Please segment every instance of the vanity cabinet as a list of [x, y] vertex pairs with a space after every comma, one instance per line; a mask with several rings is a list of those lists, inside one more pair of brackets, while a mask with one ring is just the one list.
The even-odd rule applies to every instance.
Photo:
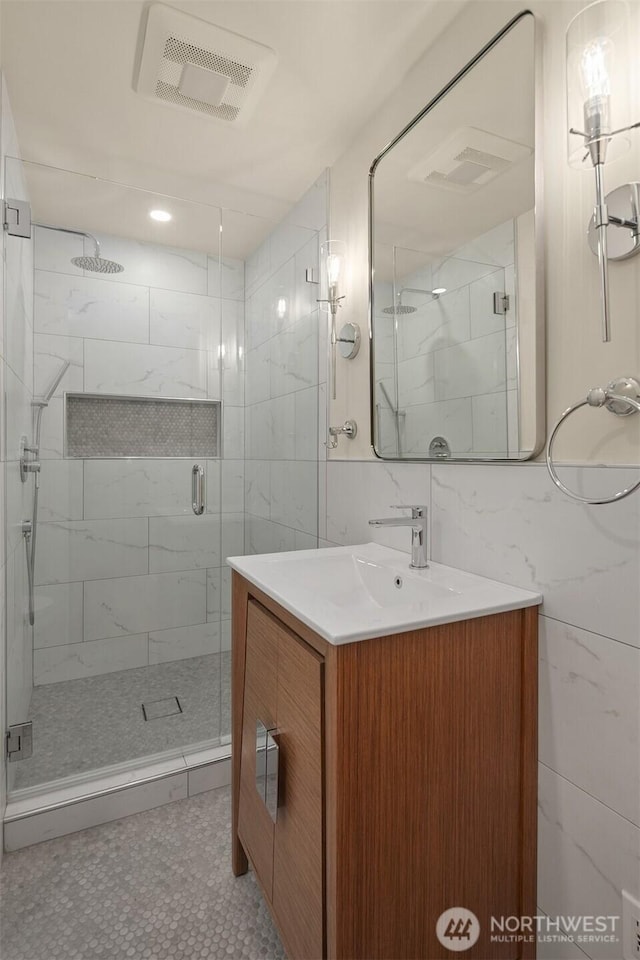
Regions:
[[[450, 907], [463, 906], [475, 913], [481, 925], [480, 938], [463, 956], [496, 960], [535, 956], [534, 944], [491, 942], [490, 917], [535, 915], [537, 610], [533, 607], [342, 645], [331, 645], [235, 571], [233, 575], [233, 868], [236, 875], [245, 873], [250, 860], [290, 958], [334, 958], [340, 960], [387, 958], [429, 960], [457, 955], [442, 946], [435, 933], [438, 916]], [[258, 727], [273, 731], [273, 753], [278, 755], [277, 808], [265, 802], [265, 779], [257, 735]]]

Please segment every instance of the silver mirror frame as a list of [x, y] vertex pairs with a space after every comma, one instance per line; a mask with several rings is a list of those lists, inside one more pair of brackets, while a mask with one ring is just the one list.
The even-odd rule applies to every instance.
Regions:
[[[375, 158], [370, 167], [368, 178], [368, 245], [369, 267], [368, 276], [369, 288], [368, 311], [370, 400], [370, 439], [374, 455], [381, 460], [401, 462], [517, 463], [533, 459], [543, 450], [546, 442], [545, 293], [544, 267], [543, 140], [542, 39], [541, 24], [532, 11], [525, 9], [510, 20], [426, 105], [384, 148]], [[374, 179], [379, 162], [457, 85], [519, 23], [526, 17], [532, 17], [534, 24], [534, 118], [535, 149], [534, 166], [534, 219], [535, 279], [535, 332], [534, 336], [535, 366], [534, 391], [535, 439], [533, 449], [523, 456], [510, 458], [436, 458], [432, 457], [406, 458], [382, 456], [377, 448], [375, 405], [375, 356], [373, 303], [374, 275]], [[518, 378], [520, 373], [519, 342], [517, 348]]]

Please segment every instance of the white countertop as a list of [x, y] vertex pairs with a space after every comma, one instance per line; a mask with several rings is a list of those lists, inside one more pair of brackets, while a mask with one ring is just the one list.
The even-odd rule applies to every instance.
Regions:
[[227, 564], [330, 643], [337, 645], [440, 624], [485, 616], [541, 604], [541, 595], [436, 563], [424, 569], [411, 569], [409, 555], [375, 543], [361, 545], [227, 558]]

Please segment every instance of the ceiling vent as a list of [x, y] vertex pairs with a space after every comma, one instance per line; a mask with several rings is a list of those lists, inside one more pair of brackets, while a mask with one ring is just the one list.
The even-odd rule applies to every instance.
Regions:
[[533, 153], [531, 147], [473, 128], [464, 128], [454, 134], [427, 157], [411, 168], [407, 175], [409, 180], [449, 191], [468, 194], [480, 188]]
[[226, 123], [240, 124], [248, 118], [275, 68], [277, 60], [275, 52], [266, 46], [157, 2], [149, 6], [143, 42], [133, 89], [147, 98], [163, 101], [181, 109], [200, 113]]

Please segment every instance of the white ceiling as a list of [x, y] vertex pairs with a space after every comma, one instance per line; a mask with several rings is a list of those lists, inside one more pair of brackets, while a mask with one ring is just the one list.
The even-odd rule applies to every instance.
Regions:
[[[278, 67], [246, 128], [224, 127], [214, 121], [141, 98], [131, 87], [144, 4], [134, 0], [2, 0], [2, 59], [23, 157], [33, 161], [279, 220], [326, 166], [333, 163], [428, 46], [460, 10], [461, 4], [447, 0], [216, 0], [168, 0], [172, 6], [272, 47], [278, 55]], [[60, 212], [48, 209], [45, 216], [60, 223], [71, 186], [54, 193]]]

